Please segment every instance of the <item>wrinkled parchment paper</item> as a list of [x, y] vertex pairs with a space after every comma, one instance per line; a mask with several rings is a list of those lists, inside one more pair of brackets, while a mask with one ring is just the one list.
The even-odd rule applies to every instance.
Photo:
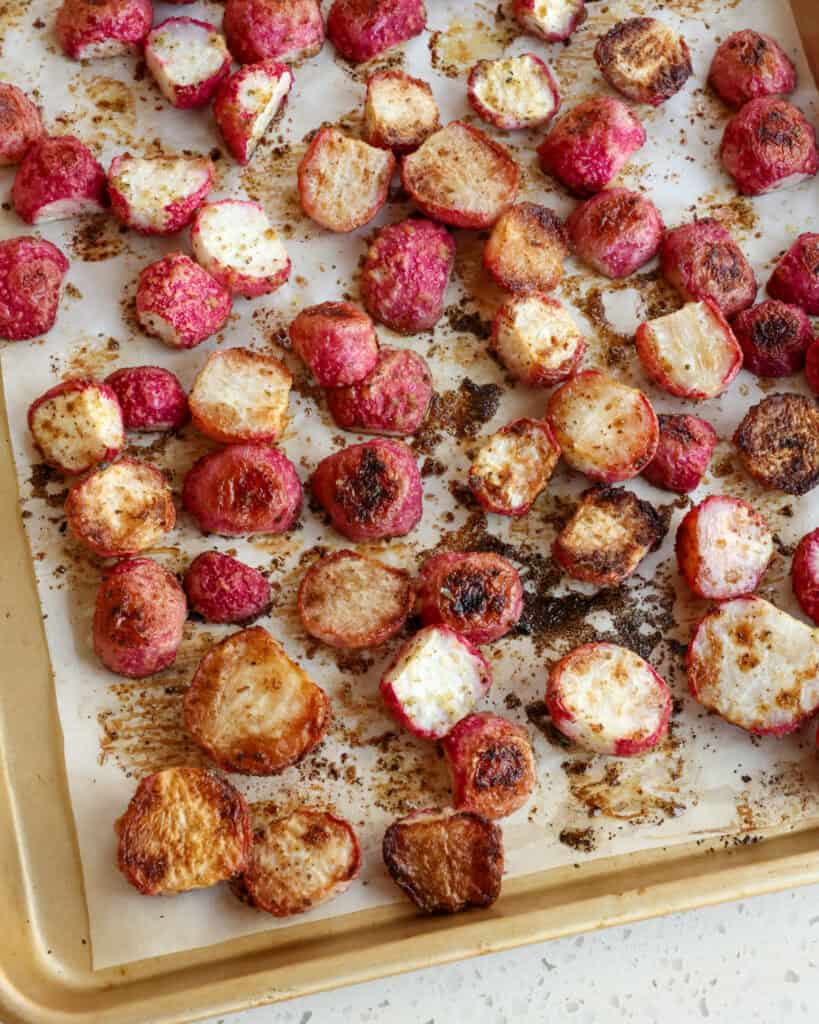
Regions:
[[[181, 696], [203, 651], [233, 629], [190, 621], [176, 666], [151, 679], [133, 682], [116, 678], [98, 665], [89, 643], [92, 608], [102, 566], [67, 537], [62, 512], [65, 482], [39, 465], [24, 424], [27, 406], [46, 388], [74, 373], [107, 374], [119, 366], [149, 363], [169, 367], [188, 388], [207, 353], [220, 345], [249, 345], [285, 357], [297, 378], [284, 448], [305, 477], [320, 458], [356, 438], [333, 428], [318, 391], [286, 348], [286, 325], [305, 304], [357, 294], [356, 270], [374, 228], [410, 212], [399, 189], [374, 223], [348, 237], [321, 232], [300, 213], [294, 175], [308, 133], [325, 120], [359, 131], [367, 68], [350, 69], [331, 48], [299, 67], [288, 109], [244, 172], [224, 154], [210, 113], [170, 110], [136, 60], [108, 60], [80, 66], [61, 57], [52, 35], [52, 3], [4, 4], [0, 74], [38, 95], [52, 132], [74, 132], [90, 144], [105, 164], [122, 150], [148, 154], [186, 149], [215, 155], [218, 177], [214, 198], [246, 194], [261, 201], [285, 237], [294, 265], [292, 281], [274, 296], [239, 302], [224, 332], [192, 352], [175, 352], [140, 334], [133, 318], [134, 283], [141, 267], [167, 250], [190, 248], [186, 232], [166, 241], [141, 239], [105, 217], [46, 225], [41, 233], [65, 250], [72, 263], [57, 325], [45, 339], [5, 347], [2, 369], [21, 496], [54, 670], [71, 795], [83, 863], [95, 969], [204, 945], [252, 932], [290, 926], [240, 905], [224, 886], [167, 900], [139, 897], [116, 872], [113, 825], [142, 774], [166, 765], [205, 762], [180, 728]], [[487, 324], [502, 298], [480, 270], [481, 234], [457, 231], [458, 259], [444, 317], [434, 332], [402, 340], [381, 329], [382, 342], [411, 346], [429, 359], [440, 398], [416, 446], [425, 477], [425, 514], [421, 527], [404, 540], [369, 547], [388, 562], [411, 569], [435, 546], [499, 548], [516, 561], [524, 576], [528, 601], [522, 631], [489, 649], [496, 680], [486, 706], [528, 726], [536, 748], [540, 782], [528, 806], [504, 822], [508, 875], [720, 833], [746, 839], [765, 830], [794, 828], [818, 812], [819, 796], [811, 727], [788, 739], [755, 739], [704, 713], [687, 695], [681, 660], [692, 622], [705, 610], [679, 586], [671, 539], [688, 503], [634, 480], [628, 486], [663, 508], [671, 527], [665, 543], [621, 590], [600, 593], [560, 578], [547, 554], [556, 526], [585, 482], [564, 467], [522, 523], [484, 517], [462, 497], [465, 468], [479, 438], [518, 414], [542, 414], [544, 392], [508, 386], [498, 365], [486, 355]], [[294, 609], [295, 587], [317, 549], [347, 546], [308, 506], [298, 529], [287, 536], [232, 540], [201, 536], [184, 514], [155, 557], [176, 572], [207, 548], [231, 552], [268, 573], [275, 595], [273, 611], [261, 621], [334, 699], [335, 723], [327, 742], [301, 765], [269, 780], [233, 780], [250, 799], [270, 800], [284, 812], [303, 801], [333, 808], [355, 823], [365, 852], [361, 879], [344, 896], [310, 914], [314, 918], [338, 915], [402, 899], [382, 869], [379, 848], [385, 824], [409, 809], [448, 801], [448, 778], [437, 748], [399, 731], [379, 706], [377, 681], [396, 644], [356, 657], [334, 655], [302, 635]], [[798, 232], [817, 225], [818, 182], [750, 201], [738, 198], [714, 155], [728, 111], [702, 86], [717, 40], [748, 25], [775, 35], [799, 64], [800, 90], [794, 99], [816, 123], [819, 106], [787, 4], [756, 0], [668, 0], [659, 15], [687, 36], [696, 73], [683, 92], [659, 109], [639, 108], [650, 138], [617, 182], [649, 193], [670, 226], [704, 214], [723, 219], [751, 259], [761, 282]], [[598, 636], [635, 647], [667, 676], [676, 700], [671, 734], [658, 750], [634, 762], [589, 756], [560, 744], [543, 711], [542, 700], [549, 663], [574, 645]], [[532, 50], [554, 67], [567, 107], [587, 95], [608, 91], [590, 59], [596, 36], [620, 18], [655, 7], [635, 0], [589, 4], [589, 19], [565, 48], [519, 35], [501, 4], [432, 0], [429, 31], [373, 65], [401, 66], [431, 82], [445, 121], [470, 114], [464, 76], [475, 59]], [[590, 342], [585, 366], [601, 366], [647, 389], [661, 412], [683, 407], [645, 381], [630, 340], [638, 321], [680, 305], [651, 265], [626, 283], [612, 284], [571, 262], [559, 296], [572, 307]], [[787, 577], [791, 547], [818, 520], [819, 492], [802, 499], [761, 491], [743, 475], [728, 439], [747, 407], [771, 390], [801, 390], [803, 381], [759, 382], [744, 370], [726, 395], [695, 410], [715, 424], [722, 440], [702, 489], [744, 497], [770, 519], [779, 549], [761, 591], [795, 612]], [[184, 471], [210, 445], [189, 427], [178, 438], [133, 437], [131, 449], [168, 470], [178, 493]], [[524, 171], [521, 195], [568, 213], [573, 202], [538, 171], [534, 151], [539, 133], [505, 135]], [[29, 232], [6, 207], [0, 216], [2, 237]], [[220, 5], [197, 3], [183, 13], [220, 20]], [[156, 20], [180, 10], [159, 3]], [[1, 175], [5, 199], [13, 176]]]

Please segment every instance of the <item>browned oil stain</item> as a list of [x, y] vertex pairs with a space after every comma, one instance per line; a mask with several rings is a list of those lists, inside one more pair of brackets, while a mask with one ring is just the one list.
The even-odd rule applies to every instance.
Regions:
[[428, 41], [431, 63], [436, 70], [448, 77], [458, 78], [479, 60], [499, 58], [505, 47], [522, 32], [515, 22], [499, 16], [494, 19], [466, 19], [459, 17], [451, 22], [445, 30], [431, 32]]
[[62, 134], [69, 133], [77, 135], [97, 153], [107, 143], [123, 148], [134, 148], [138, 142], [136, 130], [136, 101], [132, 89], [119, 79], [98, 75], [88, 76], [77, 76], [69, 83], [68, 92], [76, 101], [72, 109], [57, 114], [54, 119], [55, 128]]
[[474, 438], [485, 423], [492, 419], [498, 409], [503, 390], [494, 383], [478, 385], [469, 378], [464, 378], [457, 388], [433, 395], [429, 411], [421, 429], [414, 438], [413, 447], [418, 453], [431, 453], [447, 437], [459, 439]]
[[61, 376], [63, 380], [79, 377], [101, 377], [105, 375], [109, 366], [119, 358], [120, 344], [116, 339], [109, 337], [100, 337], [93, 339], [87, 339], [74, 345], [65, 356]]
[[254, 154], [252, 160], [240, 175], [240, 185], [250, 198], [262, 204], [272, 221], [285, 238], [292, 237], [298, 227], [308, 228], [312, 224], [303, 212], [299, 198], [297, 183], [297, 168], [307, 148], [306, 144], [296, 143], [281, 145], [270, 145], [262, 142]]
[[69, 245], [73, 256], [84, 262], [100, 262], [118, 256], [124, 251], [126, 246], [124, 234], [117, 222], [107, 215], [103, 214], [77, 220]]

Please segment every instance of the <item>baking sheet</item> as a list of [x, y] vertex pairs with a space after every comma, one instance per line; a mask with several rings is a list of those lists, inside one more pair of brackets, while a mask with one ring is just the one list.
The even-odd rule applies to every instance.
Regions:
[[[707, 715], [686, 696], [681, 656], [691, 623], [705, 609], [678, 586], [670, 539], [623, 589], [601, 594], [562, 581], [547, 557], [551, 537], [584, 481], [563, 467], [526, 521], [514, 523], [482, 516], [465, 502], [461, 486], [475, 434], [487, 433], [518, 413], [542, 414], [544, 393], [507, 386], [499, 367], [484, 354], [487, 323], [502, 297], [480, 272], [481, 235], [458, 232], [458, 262], [444, 319], [434, 333], [402, 340], [381, 329], [382, 342], [409, 345], [429, 358], [441, 398], [416, 446], [425, 471], [426, 506], [423, 526], [405, 540], [369, 547], [383, 559], [411, 569], [435, 546], [500, 548], [518, 562], [527, 583], [526, 634], [504, 640], [490, 649], [496, 682], [486, 706], [530, 726], [538, 757], [540, 784], [529, 805], [504, 823], [509, 875], [726, 832], [745, 842], [764, 829], [795, 827], [818, 814], [819, 796], [810, 730], [783, 740], [751, 738]], [[39, 466], [24, 427], [30, 400], [64, 376], [148, 362], [169, 367], [188, 385], [214, 345], [247, 344], [283, 355], [298, 379], [283, 447], [306, 475], [320, 458], [354, 438], [335, 429], [302, 368], [281, 348], [287, 323], [303, 305], [344, 295], [357, 297], [356, 268], [375, 225], [402, 218], [408, 210], [399, 192], [375, 223], [351, 236], [329, 236], [300, 215], [293, 174], [310, 132], [323, 120], [358, 128], [365, 72], [334, 60], [330, 46], [302, 67], [287, 112], [245, 172], [220, 158], [217, 197], [244, 191], [263, 202], [286, 237], [295, 268], [292, 282], [275, 296], [240, 304], [223, 335], [188, 353], [175, 353], [133, 331], [133, 291], [138, 269], [161, 252], [189, 246], [185, 236], [162, 242], [125, 234], [107, 217], [45, 226], [43, 232], [73, 260], [58, 325], [43, 342], [8, 346], [1, 356], [13, 445], [51, 655], [86, 887], [95, 968], [219, 942], [229, 937], [288, 925], [241, 906], [224, 887], [167, 900], [142, 899], [117, 875], [112, 827], [142, 773], [167, 764], [203, 763], [178, 724], [181, 695], [203, 650], [233, 630], [191, 622], [175, 668], [147, 681], [121, 681], [98, 667], [90, 647], [90, 618], [101, 566], [66, 537], [61, 515], [64, 482]], [[270, 780], [233, 779], [251, 799], [273, 800], [283, 811], [303, 800], [333, 807], [357, 825], [365, 854], [361, 882], [310, 918], [343, 914], [402, 898], [381, 871], [379, 848], [384, 826], [400, 812], [448, 799], [447, 774], [436, 748], [397, 731], [377, 699], [377, 680], [395, 645], [362, 657], [335, 656], [305, 640], [293, 610], [295, 586], [317, 549], [347, 546], [306, 509], [300, 529], [288, 537], [242, 541], [201, 537], [184, 514], [156, 558], [177, 571], [202, 549], [229, 551], [270, 573], [277, 601], [262, 621], [332, 696], [337, 716], [329, 740], [300, 766]], [[619, 182], [648, 191], [671, 226], [696, 214], [720, 216], [733, 231], [764, 281], [780, 252], [816, 219], [817, 183], [752, 201], [737, 199], [713, 157], [728, 112], [700, 87], [719, 34], [747, 24], [776, 35], [798, 61], [802, 88], [795, 101], [816, 121], [817, 103], [789, 11], [779, 4], [682, 1], [665, 5], [663, 17], [683, 28], [693, 50], [696, 82], [658, 111], [640, 110], [650, 137]], [[47, 3], [20, 4], [16, 27], [6, 17], [2, 75], [40, 93], [51, 130], [75, 132], [91, 144], [105, 163], [118, 152], [211, 151], [220, 144], [210, 114], [170, 111], [135, 62], [101, 62], [81, 69], [55, 54]], [[661, 749], [635, 762], [590, 757], [557, 742], [541, 705], [549, 662], [571, 647], [593, 637], [621, 640], [650, 658], [666, 675], [677, 699], [671, 734]], [[431, 81], [445, 120], [467, 114], [463, 73], [476, 58], [533, 49], [551, 60], [567, 104], [604, 89], [590, 58], [596, 35], [644, 4], [589, 4], [590, 20], [568, 47], [543, 45], [517, 32], [495, 5], [430, 4], [430, 31], [376, 64], [400, 64]], [[637, 321], [678, 304], [652, 268], [617, 286], [571, 264], [561, 297], [572, 306], [591, 343], [585, 366], [600, 365], [646, 388], [661, 412], [682, 407], [646, 383], [629, 338]], [[817, 523], [817, 501], [763, 493], [742, 475], [728, 443], [720, 444], [705, 488], [743, 496], [769, 517], [781, 543], [761, 593], [794, 612], [787, 581], [788, 553], [799, 536]], [[172, 473], [177, 490], [186, 467], [209, 446], [190, 429], [169, 440], [145, 436], [132, 447]], [[536, 170], [534, 135], [505, 135], [525, 170], [522, 194], [565, 213], [574, 205]], [[727, 439], [746, 408], [762, 395], [759, 383], [744, 371], [725, 397], [697, 407]], [[628, 485], [666, 510], [673, 530], [686, 504], [637, 481]], [[23, 233], [13, 214], [2, 214], [2, 237]], [[197, 4], [185, 12], [220, 20], [218, 5]], [[777, 383], [776, 390], [799, 390], [797, 379]], [[175, 11], [159, 4], [157, 19]]]

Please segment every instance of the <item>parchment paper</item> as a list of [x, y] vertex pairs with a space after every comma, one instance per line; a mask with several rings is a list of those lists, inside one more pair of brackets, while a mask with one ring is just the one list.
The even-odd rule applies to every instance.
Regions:
[[[330, 47], [299, 68], [288, 109], [243, 173], [224, 154], [210, 113], [170, 110], [136, 60], [101, 61], [82, 67], [61, 57], [53, 38], [51, 4], [38, 0], [4, 6], [0, 75], [39, 95], [51, 131], [74, 132], [91, 144], [106, 166], [116, 152], [209, 151], [219, 158], [216, 197], [246, 193], [262, 201], [286, 238], [294, 266], [292, 282], [272, 297], [239, 302], [225, 331], [193, 352], [173, 352], [135, 330], [132, 305], [138, 270], [165, 250], [190, 248], [186, 232], [167, 241], [141, 239], [104, 217], [46, 225], [41, 233], [61, 247], [73, 261], [57, 325], [45, 339], [5, 347], [2, 369], [25, 522], [33, 554], [55, 679], [70, 788], [85, 877], [95, 968], [219, 942], [230, 937], [289, 925], [240, 905], [224, 886], [167, 900], [139, 897], [116, 871], [113, 824], [143, 773], [170, 764], [205, 763], [178, 723], [181, 696], [202, 652], [231, 629], [190, 622], [177, 665], [154, 679], [128, 683], [100, 668], [90, 647], [90, 620], [102, 565], [67, 538], [62, 512], [65, 482], [39, 466], [25, 426], [26, 408], [37, 395], [65, 376], [145, 363], [169, 367], [188, 388], [207, 353], [219, 345], [248, 345], [283, 355], [298, 378], [283, 446], [305, 477], [320, 458], [356, 438], [333, 427], [317, 391], [283, 345], [288, 321], [306, 304], [357, 293], [356, 271], [374, 226], [404, 217], [410, 209], [399, 189], [374, 223], [348, 237], [321, 232], [301, 215], [295, 191], [295, 170], [308, 133], [325, 120], [359, 130], [367, 68], [349, 69]], [[476, 440], [520, 413], [542, 414], [545, 393], [509, 385], [486, 351], [486, 327], [501, 298], [479, 269], [483, 235], [457, 231], [458, 259], [445, 316], [434, 332], [402, 340], [381, 329], [382, 342], [411, 346], [429, 358], [441, 399], [416, 447], [425, 472], [424, 524], [405, 540], [370, 547], [387, 561], [413, 570], [432, 547], [506, 546], [527, 581], [526, 635], [512, 636], [489, 648], [496, 681], [485, 705], [529, 726], [536, 749], [540, 783], [528, 805], [504, 823], [508, 876], [574, 861], [723, 833], [742, 841], [767, 829], [793, 829], [816, 814], [819, 797], [811, 727], [788, 739], [755, 739], [704, 713], [687, 695], [681, 657], [692, 623], [705, 609], [678, 584], [672, 549], [674, 528], [688, 505], [637, 480], [627, 485], [665, 509], [671, 525], [665, 544], [622, 589], [603, 594], [560, 579], [547, 554], [556, 525], [586, 481], [561, 466], [546, 494], [522, 523], [483, 517], [462, 498], [466, 465]], [[348, 546], [308, 507], [299, 529], [286, 537], [237, 541], [201, 536], [184, 514], [156, 558], [176, 572], [207, 548], [227, 551], [268, 572], [277, 600], [262, 622], [333, 697], [336, 721], [328, 741], [301, 765], [269, 780], [232, 779], [249, 798], [272, 800], [284, 811], [302, 801], [334, 808], [356, 824], [364, 850], [363, 876], [346, 894], [311, 914], [317, 919], [403, 899], [383, 873], [379, 850], [384, 827], [398, 813], [448, 800], [448, 779], [438, 750], [399, 731], [379, 706], [376, 683], [396, 644], [357, 658], [338, 657], [304, 637], [293, 609], [294, 588], [317, 549]], [[799, 64], [800, 88], [794, 99], [815, 122], [819, 108], [787, 4], [756, 0], [669, 0], [659, 16], [685, 33], [694, 55], [695, 76], [681, 93], [658, 110], [638, 109], [650, 137], [618, 182], [648, 191], [670, 226], [706, 213], [720, 217], [735, 234], [764, 283], [774, 262], [800, 231], [817, 226], [818, 182], [751, 201], [738, 199], [715, 156], [728, 111], [702, 85], [717, 41], [736, 28], [751, 26], [775, 35]], [[541, 705], [549, 663], [572, 646], [597, 635], [638, 648], [666, 675], [677, 699], [670, 738], [658, 750], [634, 762], [587, 756], [556, 741]], [[519, 35], [501, 5], [431, 1], [430, 30], [374, 65], [400, 65], [431, 82], [445, 121], [469, 114], [464, 77], [474, 59], [529, 50], [543, 55], [555, 69], [567, 108], [584, 96], [608, 91], [590, 59], [596, 36], [620, 18], [655, 6], [635, 1], [589, 3], [589, 21], [564, 48]], [[634, 356], [631, 334], [639, 320], [680, 304], [652, 267], [617, 286], [572, 263], [559, 296], [571, 305], [590, 342], [585, 366], [601, 366], [645, 388], [661, 412], [684, 407], [648, 384]], [[760, 592], [795, 612], [787, 577], [791, 547], [817, 520], [817, 492], [800, 500], [761, 491], [743, 475], [728, 440], [742, 414], [767, 391], [803, 389], [802, 378], [762, 383], [743, 371], [726, 396], [697, 407], [723, 438], [703, 489], [744, 496], [769, 518], [778, 536], [778, 553]], [[178, 493], [184, 471], [210, 445], [188, 427], [178, 438], [134, 438], [132, 448], [171, 472]], [[521, 195], [567, 213], [574, 203], [537, 170], [534, 148], [541, 133], [504, 135], [525, 170]], [[29, 232], [5, 206], [0, 218], [3, 238]], [[220, 5], [196, 3], [183, 13], [220, 20]], [[0, 184], [5, 199], [13, 176], [6, 170]], [[157, 20], [180, 9], [158, 4]]]

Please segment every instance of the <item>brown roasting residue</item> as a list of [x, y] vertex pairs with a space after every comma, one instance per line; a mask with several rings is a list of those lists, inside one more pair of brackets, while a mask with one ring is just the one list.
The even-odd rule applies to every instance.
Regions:
[[475, 437], [483, 424], [491, 420], [497, 411], [503, 390], [494, 383], [479, 385], [468, 378], [463, 378], [458, 388], [440, 394], [434, 392], [427, 416], [421, 429], [415, 438], [413, 446], [417, 452], [428, 454], [433, 451], [445, 436], [462, 439]]
[[69, 244], [74, 257], [84, 262], [99, 262], [119, 255], [125, 249], [125, 239], [119, 226], [110, 216], [103, 214], [88, 217], [78, 221]]

